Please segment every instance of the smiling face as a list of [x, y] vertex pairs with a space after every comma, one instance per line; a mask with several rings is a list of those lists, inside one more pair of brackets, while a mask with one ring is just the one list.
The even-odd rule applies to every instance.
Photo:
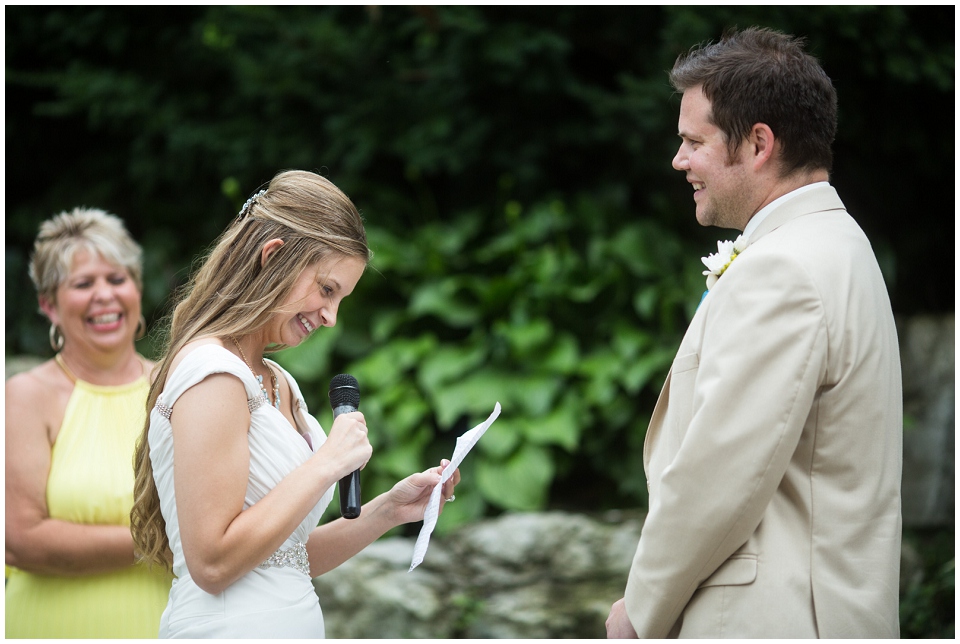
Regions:
[[53, 323], [59, 326], [64, 336], [64, 350], [88, 354], [110, 353], [131, 348], [141, 313], [141, 294], [127, 270], [109, 262], [100, 255], [79, 248], [74, 255], [69, 276], [57, 287], [55, 303], [41, 297], [40, 306]]
[[324, 261], [308, 266], [299, 276], [290, 294], [267, 328], [267, 342], [295, 346], [299, 344], [316, 329], [322, 326], [332, 327], [336, 324], [338, 309], [341, 301], [352, 293], [366, 266], [365, 262], [359, 258], [336, 255]]
[[686, 173], [687, 181], [693, 186], [697, 221], [704, 226], [715, 226], [742, 230], [758, 208], [754, 187], [754, 177], [748, 170], [748, 145], [741, 145], [733, 159], [730, 158], [725, 135], [711, 120], [711, 103], [703, 94], [699, 86], [684, 92], [681, 104], [678, 132], [682, 142], [672, 164], [675, 169]]

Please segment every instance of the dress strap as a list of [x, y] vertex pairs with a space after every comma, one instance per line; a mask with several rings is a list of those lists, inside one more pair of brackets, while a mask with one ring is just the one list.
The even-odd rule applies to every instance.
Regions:
[[[80, 380], [67, 365], [63, 357], [61, 352], [58, 351], [54, 356], [54, 360], [72, 383], [75, 384]], [[145, 359], [138, 353], [136, 356], [141, 368], [141, 377], [146, 375], [146, 368]]]
[[257, 409], [268, 403], [262, 395], [258, 395], [253, 398], [248, 398], [247, 402], [250, 413], [253, 413]]
[[258, 383], [245, 364], [231, 352], [219, 345], [207, 344], [191, 350], [182, 360], [170, 375], [162, 393], [158, 397], [154, 408], [169, 421], [175, 403], [183, 393], [211, 375], [222, 373], [233, 375], [242, 382], [247, 396], [248, 408], [252, 413], [264, 403]]
[[155, 407], [161, 415], [169, 421], [171, 417], [172, 413], [172, 408], [167, 406], [162, 403], [159, 396], [155, 404]]
[[76, 384], [77, 378], [73, 373], [67, 366], [59, 351], [54, 356], [55, 361], [63, 371], [68, 378], [72, 383]]

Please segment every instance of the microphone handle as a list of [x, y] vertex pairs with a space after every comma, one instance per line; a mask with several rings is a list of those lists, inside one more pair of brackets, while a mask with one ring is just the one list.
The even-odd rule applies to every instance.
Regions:
[[[338, 481], [341, 515], [344, 519], [354, 519], [360, 516], [361, 508], [361, 497], [360, 472], [359, 469], [352, 472]], [[343, 405], [333, 409], [333, 419], [343, 413], [350, 413], [358, 410], [350, 405]]]
[[342, 517], [346, 519], [354, 519], [359, 517], [361, 511], [360, 486], [360, 470], [356, 470], [339, 480], [339, 485], [340, 505]]

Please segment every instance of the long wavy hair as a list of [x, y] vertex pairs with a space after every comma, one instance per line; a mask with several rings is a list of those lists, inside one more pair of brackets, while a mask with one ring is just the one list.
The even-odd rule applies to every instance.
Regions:
[[[301, 273], [311, 265], [336, 256], [359, 258], [367, 262], [370, 256], [361, 216], [349, 198], [328, 180], [314, 173], [302, 171], [285, 171], [276, 175], [265, 191], [252, 198], [241, 213], [219, 237], [193, 276], [176, 298], [178, 302], [168, 319], [169, 328], [160, 339], [163, 347], [162, 357], [157, 364], [147, 402], [147, 419], [134, 454], [135, 478], [131, 528], [136, 550], [144, 561], [172, 571], [172, 559], [149, 453], [150, 412], [163, 388], [173, 359], [188, 342], [203, 337], [239, 337], [260, 331], [283, 304]], [[261, 267], [261, 249], [271, 239], [281, 239], [284, 243]]]

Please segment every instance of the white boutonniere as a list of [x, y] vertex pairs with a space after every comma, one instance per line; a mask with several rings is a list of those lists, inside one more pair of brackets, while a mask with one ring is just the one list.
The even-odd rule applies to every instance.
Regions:
[[746, 248], [747, 240], [741, 235], [733, 241], [718, 241], [718, 252], [707, 257], [702, 257], [701, 260], [707, 268], [703, 273], [706, 277], [706, 285], [708, 290], [712, 288], [719, 278], [736, 258]]

